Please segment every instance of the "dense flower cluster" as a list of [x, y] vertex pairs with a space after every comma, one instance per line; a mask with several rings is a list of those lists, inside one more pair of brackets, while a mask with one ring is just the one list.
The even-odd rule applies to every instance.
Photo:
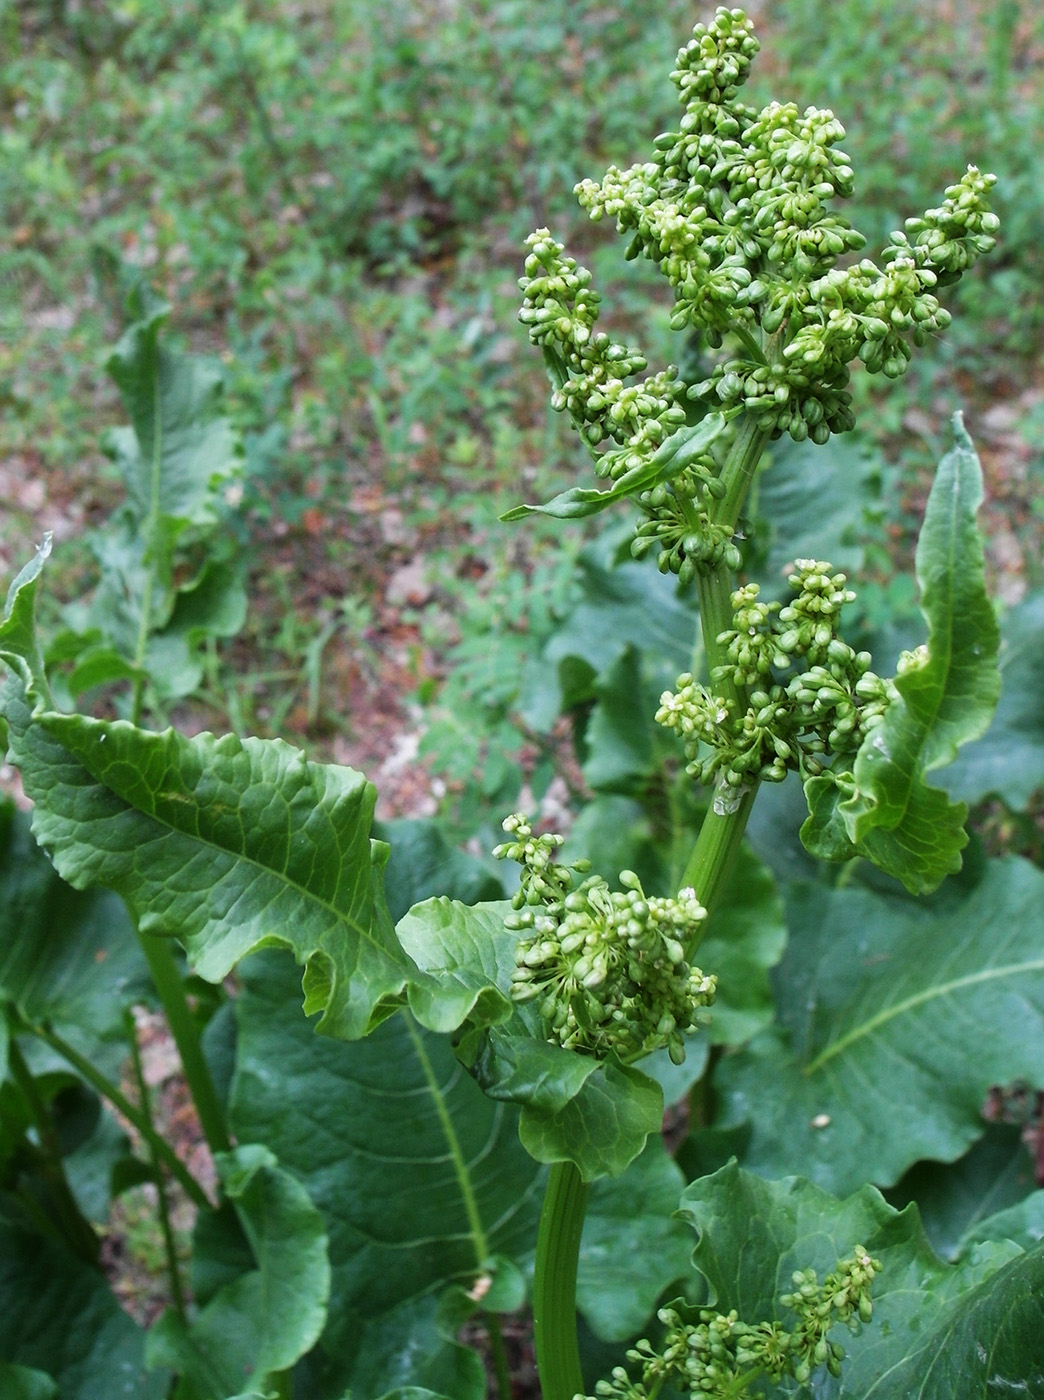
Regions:
[[626, 870], [619, 875], [620, 891], [612, 891], [601, 877], [588, 875], [586, 861], [565, 867], [552, 859], [563, 838], [556, 835], [535, 836], [526, 817], [516, 813], [502, 823], [512, 839], [495, 848], [494, 856], [518, 861], [523, 871], [507, 926], [520, 932], [511, 995], [518, 1001], [537, 999], [548, 1038], [570, 1049], [603, 1057], [612, 1053], [628, 1063], [665, 1045], [677, 1064], [685, 1058], [684, 1035], [700, 1025], [702, 1011], [713, 999], [717, 980], [688, 963], [685, 950], [706, 914], [690, 889], [673, 898], [646, 897], [637, 876]]
[[882, 1266], [860, 1245], [820, 1285], [812, 1269], [793, 1274], [794, 1292], [780, 1297], [780, 1304], [796, 1313], [796, 1324], [789, 1330], [779, 1321], [750, 1325], [741, 1321], [735, 1309], [725, 1314], [706, 1309], [693, 1309], [680, 1302], [660, 1310], [658, 1316], [667, 1331], [658, 1349], [644, 1339], [627, 1353], [628, 1361], [641, 1368], [640, 1379], [632, 1379], [624, 1367], [614, 1367], [611, 1379], [596, 1384], [594, 1400], [650, 1400], [666, 1383], [676, 1392], [696, 1400], [742, 1396], [755, 1379], [767, 1377], [778, 1382], [790, 1376], [800, 1384], [807, 1383], [814, 1368], [825, 1365], [830, 1374], [838, 1377], [845, 1350], [827, 1334], [840, 1322], [854, 1330], [872, 1318], [872, 1282]]
[[[578, 199], [594, 221], [610, 218], [630, 238], [628, 257], [642, 255], [654, 261], [673, 288], [673, 328], [699, 332], [713, 348], [729, 347], [705, 378], [689, 384], [674, 367], [637, 379], [648, 366], [641, 352], [596, 329], [601, 297], [591, 286], [591, 277], [544, 228], [529, 237], [520, 318], [541, 350], [553, 382], [552, 406], [568, 413], [594, 457], [596, 473], [613, 480], [645, 464], [678, 429], [720, 411], [728, 420], [746, 413], [761, 433], [825, 443], [831, 434], [852, 429], [850, 365], [858, 359], [872, 372], [901, 376], [915, 347], [950, 323], [935, 293], [956, 279], [993, 246], [998, 223], [986, 200], [995, 178], [971, 168], [941, 203], [893, 234], [879, 264], [856, 257], [866, 241], [830, 203], [853, 193], [853, 172], [840, 144], [845, 130], [831, 111], [773, 102], [759, 113], [738, 97], [759, 46], [743, 10], [720, 7], [709, 25], [697, 24], [672, 73], [684, 109], [679, 129], [658, 136], [651, 160], [576, 185]], [[686, 580], [719, 567], [738, 568], [739, 552], [713, 507], [725, 488], [711, 454], [635, 498], [645, 517], [632, 547], [636, 558], [656, 550], [658, 567]]]
[[971, 167], [961, 182], [948, 189], [944, 203], [892, 235], [880, 268], [868, 258], [839, 269], [838, 260], [861, 249], [865, 238], [828, 204], [853, 192], [853, 175], [847, 155], [837, 147], [845, 131], [831, 111], [773, 102], [758, 114], [737, 98], [759, 45], [742, 10], [719, 8], [711, 25], [697, 25], [672, 74], [685, 106], [680, 130], [659, 136], [652, 160], [577, 186], [578, 198], [596, 221], [608, 216], [631, 238], [630, 255], [644, 254], [658, 265], [674, 290], [673, 327], [702, 329], [716, 345], [727, 332], [739, 337], [743, 349], [686, 392], [709, 407], [745, 408], [765, 429], [819, 442], [853, 426], [847, 387], [853, 359], [895, 378], [906, 370], [911, 348], [950, 323], [933, 292], [956, 278], [993, 247], [998, 221], [985, 200], [994, 178]]
[[[735, 790], [746, 789], [754, 780], [781, 781], [792, 768], [806, 775], [821, 771], [829, 757], [854, 755], [867, 735], [881, 720], [895, 694], [893, 684], [872, 672], [870, 654], [853, 650], [838, 633], [842, 607], [854, 598], [845, 577], [820, 560], [797, 560], [788, 581], [796, 596], [788, 605], [761, 601], [758, 586], [750, 583], [733, 593], [733, 627], [717, 638], [725, 647], [726, 662], [713, 670], [712, 681], [728, 678], [747, 699], [746, 707], [714, 694], [687, 673], [679, 677], [676, 690], [663, 693], [656, 720], [681, 736], [689, 762], [687, 771], [699, 780]], [[799, 661], [803, 668], [785, 684], [778, 676]]]

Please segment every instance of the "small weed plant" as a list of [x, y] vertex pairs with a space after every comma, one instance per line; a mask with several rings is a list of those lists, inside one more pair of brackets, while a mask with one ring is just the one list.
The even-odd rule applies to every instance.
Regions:
[[[470, 1400], [517, 1395], [515, 1315], [530, 1307], [542, 1400], [852, 1396], [863, 1400], [1035, 1393], [1044, 1376], [1042, 1211], [1015, 1133], [987, 1130], [978, 1110], [991, 1087], [1044, 1077], [1044, 968], [1039, 870], [969, 848], [963, 791], [1005, 793], [1016, 780], [994, 751], [947, 789], [932, 778], [989, 729], [1000, 694], [999, 631], [984, 579], [979, 462], [959, 419], [928, 499], [916, 553], [923, 635], [897, 654], [869, 647], [820, 507], [849, 459], [836, 440], [853, 427], [852, 364], [894, 380], [950, 320], [941, 298], [995, 243], [989, 177], [973, 167], [872, 257], [837, 206], [855, 182], [832, 111], [743, 100], [758, 41], [743, 11], [723, 8], [695, 29], [672, 71], [683, 113], [643, 162], [578, 185], [579, 204], [666, 277], [686, 368], [648, 370], [644, 353], [603, 331], [592, 277], [545, 228], [528, 239], [521, 319], [545, 361], [553, 398], [592, 455], [595, 479], [503, 516], [577, 520], [626, 505], [634, 528], [588, 559], [575, 614], [544, 654], [543, 710], [584, 709], [576, 738], [591, 799], [565, 841], [522, 810], [506, 816], [494, 867], [454, 851], [430, 823], [374, 824], [375, 788], [350, 768], [313, 762], [285, 741], [142, 727], [199, 685], [209, 645], [243, 626], [244, 589], [224, 524], [243, 466], [214, 371], [162, 344], [163, 307], [140, 290], [110, 366], [132, 421], [110, 439], [127, 502], [97, 539], [102, 582], [44, 639], [35, 616], [49, 545], [12, 582], [0, 631], [3, 725], [33, 816], [4, 807], [0, 827], [0, 1393], [19, 1399]], [[100, 1266], [99, 1229], [114, 1195], [146, 1181], [154, 1188], [171, 1305], [145, 1329], [119, 1308]], [[164, 1010], [216, 1169], [204, 1180], [157, 1128], [132, 1020], [140, 1003]], [[772, 507], [776, 463], [798, 463], [799, 524]], [[172, 1220], [173, 1192], [197, 1207], [189, 1275]], [[661, 1134], [665, 1105], [678, 1105], [672, 1156]], [[247, 61], [232, 25], [228, 61]], [[261, 121], [273, 160], [288, 158]]]

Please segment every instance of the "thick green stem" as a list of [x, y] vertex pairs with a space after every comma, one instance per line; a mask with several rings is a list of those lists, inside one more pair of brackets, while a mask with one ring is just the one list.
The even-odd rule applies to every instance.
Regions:
[[179, 1054], [184, 1075], [197, 1111], [204, 1136], [213, 1154], [228, 1151], [231, 1145], [226, 1125], [224, 1112], [203, 1053], [198, 1027], [186, 997], [184, 986], [170, 943], [167, 939], [148, 935], [139, 935], [152, 980], [162, 1005]]
[[552, 1165], [545, 1193], [538, 1234], [533, 1297], [536, 1358], [543, 1400], [572, 1400], [583, 1393], [584, 1386], [580, 1363], [576, 1323], [576, 1285], [579, 1249], [590, 1186], [583, 1182], [576, 1166], [569, 1161]]
[[25, 1100], [34, 1124], [39, 1145], [39, 1165], [56, 1219], [61, 1228], [63, 1243], [78, 1256], [93, 1266], [98, 1265], [100, 1247], [98, 1237], [82, 1213], [70, 1186], [63, 1167], [61, 1142], [50, 1110], [16, 1040], [13, 1036], [9, 1045], [8, 1063], [13, 1080]]
[[180, 1183], [190, 1198], [201, 1209], [211, 1209], [211, 1203], [200, 1184], [179, 1159], [164, 1138], [157, 1134], [150, 1121], [123, 1093], [72, 1046], [48, 1027], [28, 1024], [26, 1030], [47, 1044], [68, 1063], [137, 1130], [152, 1152]]
[[716, 523], [732, 530], [738, 521], [750, 486], [764, 450], [771, 436], [770, 430], [759, 427], [749, 414], [744, 413], [739, 419], [738, 431], [722, 468], [721, 477], [726, 489], [724, 496], [715, 502], [709, 514]]
[[742, 841], [746, 825], [759, 785], [755, 778], [747, 788], [738, 790], [737, 795], [726, 800], [723, 794], [716, 792], [704, 819], [696, 842], [682, 878], [682, 888], [693, 888], [697, 898], [707, 911], [708, 917], [701, 925], [696, 941], [687, 951], [692, 954], [710, 922], [714, 910], [726, 885]]
[[[712, 516], [715, 523], [731, 530], [735, 528], [770, 433], [758, 427], [750, 416], [745, 414], [740, 419], [737, 434], [722, 469], [721, 479], [725, 486], [725, 495], [713, 505]], [[717, 640], [722, 633], [731, 629], [733, 617], [731, 598], [735, 582], [730, 570], [723, 563], [706, 573], [697, 576], [697, 594], [706, 662], [709, 674], [724, 663], [724, 650]], [[729, 677], [713, 681], [715, 692], [744, 706], [747, 698]]]
[[[534, 1283], [534, 1327], [538, 1368], [544, 1400], [572, 1400], [583, 1391], [576, 1327], [575, 1292], [579, 1250], [589, 1189], [572, 1163], [559, 1163], [552, 1167], [544, 1200], [539, 1232]], [[756, 782], [733, 799], [716, 798], [705, 819], [682, 880], [683, 887], [691, 886], [710, 915], [727, 882], [756, 792]], [[734, 529], [769, 435], [745, 414], [721, 472], [726, 491], [713, 510], [716, 523]], [[732, 626], [733, 577], [723, 564], [697, 580], [701, 625], [708, 667], [715, 668], [724, 660], [717, 637]], [[727, 677], [722, 684], [726, 698], [747, 699]]]

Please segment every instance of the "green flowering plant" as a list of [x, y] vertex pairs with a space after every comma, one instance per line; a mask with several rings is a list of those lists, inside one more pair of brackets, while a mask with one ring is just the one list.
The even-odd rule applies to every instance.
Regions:
[[[667, 1083], [708, 1016], [743, 1018], [742, 978], [764, 975], [783, 944], [781, 900], [741, 842], [761, 786], [797, 774], [809, 808], [801, 839], [823, 860], [866, 859], [919, 894], [960, 868], [967, 808], [927, 779], [987, 726], [998, 694], [997, 637], [975, 517], [982, 491], [978, 462], [960, 423], [927, 504], [915, 561], [928, 639], [899, 658], [891, 678], [842, 634], [849, 580], [824, 559], [796, 558], [783, 603], [742, 577], [742, 511], [767, 446], [784, 435], [819, 448], [852, 426], [851, 364], [893, 377], [948, 318], [935, 295], [992, 247], [991, 178], [971, 169], [936, 208], [895, 234], [877, 263], [858, 259], [863, 240], [831, 206], [853, 186], [832, 113], [772, 103], [759, 114], [738, 100], [758, 44], [742, 11], [721, 8], [681, 51], [673, 76], [684, 105], [680, 129], [657, 138], [652, 160], [576, 190], [594, 220], [610, 218], [674, 289], [674, 326], [718, 356], [695, 380], [671, 366], [647, 376], [646, 356], [598, 329], [600, 302], [589, 275], [545, 229], [528, 240], [521, 317], [549, 370], [553, 407], [573, 420], [600, 481], [507, 513], [580, 519], [628, 500], [638, 516], [631, 554], [650, 557], [698, 602], [702, 648], [647, 716], [678, 738], [687, 775], [711, 790], [698, 835], [661, 892], [627, 868], [610, 884], [586, 860], [558, 861], [562, 838], [515, 812], [495, 853], [522, 871], [513, 897], [480, 901], [463, 859], [414, 839], [390, 847], [374, 833], [375, 788], [351, 768], [311, 762], [284, 741], [142, 730], [148, 635], [168, 616], [142, 620], [134, 667], [103, 657], [106, 681], [132, 683], [126, 720], [66, 709], [34, 616], [47, 547], [13, 580], [0, 628], [4, 737], [33, 805], [32, 832], [58, 873], [25, 856], [26, 826], [7, 815], [7, 878], [106, 887], [124, 898], [131, 920], [98, 917], [88, 990], [120, 937], [134, 975], [147, 973], [166, 1011], [239, 1234], [202, 1215], [199, 1307], [182, 1297], [149, 1334], [150, 1399], [175, 1384], [186, 1400], [270, 1394], [478, 1399], [486, 1380], [479, 1356], [457, 1345], [461, 1323], [479, 1309], [501, 1400], [512, 1390], [498, 1317], [524, 1305], [538, 1186], [543, 1188], [531, 1296], [543, 1400], [584, 1400], [577, 1318], [581, 1237], [592, 1190], [634, 1168], [614, 1206], [634, 1214], [635, 1184], [676, 1172], [657, 1145]], [[608, 1340], [642, 1337], [594, 1395], [618, 1400], [806, 1393], [911, 1394], [958, 1335], [951, 1370], [1014, 1385], [1034, 1367], [1033, 1340], [980, 1357], [979, 1337], [1015, 1321], [1029, 1335], [1044, 1255], [1004, 1233], [943, 1266], [906, 1212], [893, 1211], [871, 1186], [843, 1201], [795, 1176], [771, 1183], [731, 1163], [689, 1182], [679, 1211], [698, 1231], [687, 1294], [648, 1314], [684, 1273], [686, 1256], [612, 1303]], [[771, 1087], [751, 1116], [747, 1163], [789, 1166], [819, 1133], [832, 1186], [865, 1180], [857, 1134], [884, 1139], [881, 1102], [851, 1104], [870, 1035], [902, 1055], [902, 1012], [925, 1001], [924, 981], [900, 986], [885, 953], [858, 965], [875, 1013], [853, 1025], [824, 995], [799, 1061], [786, 1023], [716, 1039], [715, 1086], [742, 1108], [752, 1076]], [[213, 1203], [140, 1110], [62, 1031], [96, 1027], [92, 995], [72, 1009], [37, 999], [37, 929], [9, 904], [0, 1026], [12, 1071], [1, 1106], [15, 1165], [62, 1153], [21, 1041], [32, 1036], [117, 1107], [150, 1146], [151, 1171], [175, 1173], [205, 1213]], [[931, 1029], [944, 1050], [954, 1035], [953, 999], [973, 996], [1003, 1026], [1016, 976], [1021, 1015], [1042, 965], [1023, 933], [1040, 884], [1019, 871], [984, 878], [973, 905], [896, 918], [945, 1009]], [[181, 394], [151, 327], [129, 390], [136, 430], [132, 466], [161, 505], [172, 483], [214, 491], [208, 455], [174, 429], [214, 418], [210, 398]], [[304, 1023], [268, 957], [243, 969], [233, 1090], [219, 1093], [171, 946], [177, 938], [199, 976], [220, 985], [248, 955], [282, 947], [303, 967]], [[945, 1103], [924, 1138], [880, 1148], [874, 1180], [895, 1182], [926, 1144], [955, 1159], [971, 1139]], [[876, 912], [867, 890], [832, 890], [820, 923]], [[39, 1249], [22, 1222], [0, 1221], [27, 1277]], [[802, 968], [780, 968], [781, 1002], [815, 1005]], [[48, 1376], [0, 1361], [0, 1382], [50, 1395]], [[856, 1331], [877, 1313], [885, 1324], [859, 1338], [837, 1387], [842, 1326]], [[384, 1145], [315, 1141], [365, 1120]], [[267, 1040], [294, 1090], [252, 1059], [251, 1036]], [[72, 1219], [73, 1187], [60, 1178], [42, 1199]], [[429, 1140], [417, 1162], [402, 1159], [402, 1122]], [[352, 1156], [357, 1181], [331, 1189], [330, 1163]], [[1000, 1054], [983, 1070], [1001, 1084], [1024, 1071]], [[823, 1081], [848, 1076], [849, 1088], [820, 1103]], [[437, 1192], [448, 1218], [433, 1232], [427, 1208]], [[262, 1125], [250, 1101], [271, 1090], [275, 1099]], [[175, 499], [160, 535], [192, 515]], [[922, 1109], [939, 1083], [926, 1073], [916, 1082]], [[259, 1297], [271, 1301], [272, 1328], [258, 1328]], [[436, 1359], [406, 1377], [404, 1356]], [[823, 957], [828, 993], [842, 979]], [[733, 902], [734, 881], [761, 887]], [[201, 622], [182, 618], [192, 646]]]
[[[627, 872], [621, 895], [552, 862], [553, 838], [536, 838], [521, 817], [505, 823], [519, 839], [499, 849], [525, 868], [511, 926], [520, 932], [511, 995], [539, 1000], [546, 1037], [594, 1053], [621, 1052], [629, 1059], [666, 1041], [678, 1059], [685, 1029], [697, 1023], [711, 982], [690, 960], [727, 882], [759, 785], [799, 773], [810, 809], [801, 837], [811, 852], [831, 860], [867, 857], [914, 892], [932, 889], [960, 865], [966, 810], [924, 779], [987, 725], [997, 694], [996, 627], [982, 581], [982, 553], [973, 522], [982, 487], [972, 447], [958, 423], [956, 449], [940, 467], [916, 561], [930, 638], [885, 677], [841, 635], [842, 611], [855, 597], [844, 574], [822, 559], [794, 560], [787, 603], [762, 598], [757, 584], [736, 578], [743, 560], [736, 538], [746, 497], [766, 447], [781, 436], [821, 446], [853, 428], [852, 365], [895, 379], [906, 371], [913, 351], [950, 324], [937, 295], [993, 248], [999, 222], [986, 201], [995, 178], [971, 167], [940, 204], [893, 234], [877, 262], [860, 256], [866, 240], [835, 207], [855, 186], [842, 126], [831, 111], [774, 101], [758, 113], [739, 97], [760, 46], [743, 10], [720, 7], [680, 51], [672, 75], [684, 109], [679, 128], [657, 137], [651, 159], [576, 186], [577, 199], [595, 222], [610, 218], [629, 240], [625, 256], [653, 261], [673, 290], [671, 325], [717, 355], [711, 368], [690, 381], [673, 365], [648, 375], [645, 354], [597, 328], [602, 302], [589, 274], [545, 228], [528, 239], [520, 319], [544, 357], [555, 410], [568, 414], [608, 489], [571, 488], [542, 506], [519, 506], [508, 521], [535, 511], [564, 518], [584, 517], [628, 499], [639, 514], [630, 551], [697, 591], [707, 677], [686, 673], [662, 696], [655, 720], [680, 739], [690, 777], [712, 788], [712, 800], [675, 900], [656, 908]], [[669, 1382], [686, 1394], [739, 1395], [757, 1375], [806, 1383], [817, 1364], [837, 1375], [842, 1351], [825, 1335], [835, 1320], [868, 1320], [875, 1262], [860, 1248], [820, 1285], [803, 1272], [781, 1305], [798, 1311], [798, 1327], [740, 1322], [736, 1313], [662, 1311], [662, 1343], [641, 1342], [629, 1355], [642, 1371], [636, 1382], [620, 1367], [596, 1395], [650, 1400]], [[537, 1288], [537, 1343], [547, 1400], [575, 1400], [580, 1373], [564, 1295]], [[555, 1167], [545, 1206], [537, 1273], [570, 1277], [568, 1213], [578, 1210], [570, 1163]], [[684, 934], [671, 921], [693, 914]], [[648, 974], [634, 950], [648, 949]]]

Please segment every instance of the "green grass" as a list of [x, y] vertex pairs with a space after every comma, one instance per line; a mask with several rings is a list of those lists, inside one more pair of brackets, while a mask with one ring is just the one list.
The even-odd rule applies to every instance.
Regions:
[[[507, 0], [269, 3], [54, 0], [48, 5], [0, 5], [0, 380], [3, 516], [0, 565], [9, 577], [45, 526], [73, 541], [111, 508], [116, 488], [98, 438], [120, 409], [100, 364], [121, 326], [121, 287], [137, 268], [174, 304], [174, 338], [225, 360], [250, 463], [239, 525], [253, 576], [248, 632], [214, 654], [201, 711], [205, 723], [322, 736], [353, 724], [346, 699], [323, 681], [351, 664], [377, 670], [392, 622], [413, 637], [415, 702], [437, 720], [428, 742], [438, 764], [454, 774], [467, 768], [487, 796], [504, 795], [489, 751], [515, 753], [506, 740], [520, 673], [560, 606], [578, 536], [495, 524], [496, 510], [555, 488], [584, 465], [572, 440], [548, 414], [542, 370], [515, 321], [521, 238], [547, 222], [595, 267], [614, 321], [661, 359], [677, 356], [660, 285], [649, 268], [621, 263], [615, 240], [584, 222], [570, 194], [575, 179], [638, 158], [677, 111], [666, 65], [705, 7], [670, 0], [650, 12], [625, 5]], [[1009, 401], [1032, 468], [1012, 505], [1026, 570], [1039, 549], [1042, 520], [1032, 512], [1040, 423], [1025, 395], [1040, 370], [1044, 156], [1032, 137], [1044, 127], [1044, 16], [1035, 5], [779, 0], [758, 16], [765, 51], [752, 99], [774, 92], [838, 109], [858, 178], [854, 217], [875, 242], [938, 197], [970, 160], [998, 172], [999, 253], [961, 287], [950, 338], [873, 416], [880, 448], [907, 468], [891, 510], [898, 549], [936, 444], [929, 439], [964, 400], [972, 419], [997, 397]], [[429, 598], [413, 611], [386, 607], [386, 580], [415, 557], [428, 569]], [[89, 574], [88, 554], [70, 541], [57, 554], [64, 593], [79, 594]], [[446, 707], [435, 715], [444, 675], [456, 664]]]

